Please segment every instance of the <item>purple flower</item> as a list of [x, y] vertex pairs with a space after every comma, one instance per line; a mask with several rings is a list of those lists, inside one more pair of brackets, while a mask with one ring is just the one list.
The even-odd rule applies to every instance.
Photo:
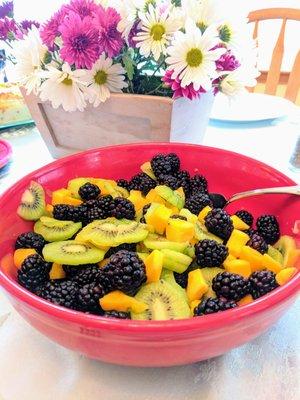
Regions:
[[74, 12], [80, 15], [81, 18], [88, 17], [86, 16], [92, 17], [97, 11], [99, 7], [100, 6], [97, 6], [93, 0], [72, 0], [70, 4], [63, 6], [67, 13], [70, 11]]
[[26, 32], [27, 32], [34, 26], [38, 28], [40, 27], [40, 25], [37, 21], [29, 20], [25, 20], [21, 21], [20, 25], [22, 29]]
[[8, 1], [10, 2], [3, 2], [3, 3], [0, 7], [0, 19], [5, 18], [3, 17], [8, 17], [13, 18], [14, 12], [14, 6], [13, 1]]
[[166, 86], [170, 87], [173, 91], [173, 98], [176, 99], [182, 97], [188, 98], [188, 99], [192, 100], [200, 97], [201, 93], [205, 93], [205, 91], [201, 86], [199, 90], [195, 90], [192, 83], [185, 87], [182, 87], [180, 78], [178, 77], [175, 79], [172, 78], [173, 70], [167, 70], [164, 77], [162, 79]]
[[65, 7], [63, 7], [53, 15], [50, 20], [47, 21], [42, 27], [40, 31], [40, 35], [43, 42], [52, 51], [54, 47], [54, 43], [55, 39], [61, 35], [59, 28], [63, 21], [65, 16], [66, 16], [66, 12]]
[[14, 38], [16, 33], [17, 33], [18, 29], [14, 20], [13, 20], [6, 17], [4, 19], [0, 20], [0, 40], [11, 40]]
[[229, 50], [220, 57], [216, 62], [216, 67], [218, 71], [232, 71], [236, 69], [240, 66], [240, 63], [239, 62], [231, 52], [230, 50]]
[[70, 65], [75, 64], [76, 68], [84, 68], [91, 69], [94, 63], [96, 62], [100, 55], [98, 35], [98, 32], [94, 25], [92, 17], [86, 17], [82, 19], [79, 15], [71, 11], [70, 14], [66, 17], [64, 21], [60, 26], [60, 30], [62, 35], [63, 45], [60, 51], [60, 54], [63, 60], [67, 61]]
[[96, 14], [97, 28], [99, 32], [99, 43], [101, 52], [105, 51], [107, 55], [111, 58], [117, 56], [120, 52], [124, 44], [124, 41], [120, 32], [118, 31], [117, 26], [121, 18], [117, 11], [110, 7], [106, 9], [100, 6], [99, 6]]
[[138, 35], [137, 34], [140, 30], [141, 21], [140, 20], [136, 20], [129, 33], [128, 37], [127, 42], [129, 46], [129, 47], [136, 48], [136, 45], [137, 43], [133, 38]]

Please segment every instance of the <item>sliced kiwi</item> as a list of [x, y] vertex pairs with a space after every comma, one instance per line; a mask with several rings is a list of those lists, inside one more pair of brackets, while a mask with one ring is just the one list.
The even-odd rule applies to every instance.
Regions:
[[195, 225], [195, 238], [200, 241], [201, 240], [207, 239], [214, 240], [218, 243], [223, 243], [223, 240], [217, 236], [207, 231], [206, 227], [203, 225], [198, 221]]
[[215, 267], [213, 268], [202, 268], [201, 271], [204, 278], [209, 287], [209, 289], [207, 293], [206, 291], [205, 297], [210, 297], [214, 298], [217, 297], [215, 293], [212, 288], [212, 281], [215, 276], [219, 273], [224, 272], [224, 269], [223, 269]]
[[183, 254], [184, 254], [192, 258], [195, 258], [195, 249], [194, 245], [190, 244], [189, 244], [183, 252]]
[[75, 265], [80, 265], [94, 263], [98, 263], [104, 259], [105, 251], [86, 243], [82, 243], [72, 240], [67, 241], [63, 241], [50, 243], [45, 245], [43, 249], [43, 256], [46, 261], [60, 264]]
[[198, 221], [198, 217], [190, 211], [188, 209], [184, 208], [182, 208], [179, 213], [180, 216], [186, 217], [187, 221], [192, 223], [196, 223]]
[[135, 297], [137, 300], [147, 304], [148, 308], [142, 313], [131, 313], [131, 318], [135, 320], [171, 320], [189, 318], [190, 316], [190, 309], [187, 302], [183, 298], [182, 296], [179, 296], [177, 290], [164, 280], [160, 280], [157, 282], [148, 284], [141, 288]]
[[156, 178], [151, 167], [151, 163], [148, 161], [141, 165], [141, 170], [151, 178], [154, 180], [156, 180]]
[[46, 205], [45, 200], [45, 193], [43, 187], [36, 182], [32, 181], [29, 186], [22, 195], [20, 204], [17, 210], [17, 214], [23, 219], [33, 221], [37, 220], [44, 214]]
[[144, 262], [145, 262], [145, 261], [149, 255], [149, 253], [137, 252], [138, 257]]
[[283, 263], [282, 261], [283, 268], [290, 267], [294, 267], [296, 264], [298, 257], [298, 251], [297, 249], [295, 240], [291, 237], [287, 235], [282, 235], [279, 240], [274, 246], [282, 255], [283, 257]]
[[175, 242], [167, 240], [165, 237], [159, 235], [153, 234], [149, 234], [145, 240], [144, 239], [144, 244], [148, 249], [155, 250], [167, 249], [176, 251], [180, 252], [184, 252], [187, 247], [188, 247], [189, 243], [187, 242]]
[[69, 239], [74, 235], [80, 230], [82, 226], [82, 222], [75, 223], [71, 221], [62, 221], [51, 218], [46, 216], [43, 216], [35, 223], [34, 228], [34, 232], [41, 234], [47, 242], [61, 241]]
[[145, 224], [138, 223], [138, 222], [125, 219], [118, 220], [114, 218], [108, 218], [103, 220], [97, 220], [89, 224], [77, 235], [76, 240], [86, 242], [90, 242], [96, 246], [103, 247], [114, 247], [124, 243], [137, 243], [144, 240], [148, 236], [148, 231]]
[[174, 289], [178, 291], [178, 295], [184, 296], [183, 297], [186, 302], [188, 302], [188, 300], [186, 292], [176, 281], [174, 276], [174, 272], [165, 268], [163, 268], [160, 278], [170, 284]]
[[192, 258], [188, 256], [178, 252], [172, 250], [166, 249], [162, 249], [161, 252], [162, 252], [164, 256], [163, 265], [164, 267], [178, 273], [181, 273], [185, 272], [188, 267], [191, 263], [192, 262]]
[[165, 185], [159, 185], [155, 187], [155, 190], [159, 196], [160, 196], [165, 200], [172, 205], [176, 207], [180, 210], [184, 207], [185, 200], [183, 196], [180, 195], [177, 191], [173, 191], [172, 189]]
[[270, 245], [268, 245], [268, 252], [267, 252], [269, 256], [273, 258], [274, 260], [278, 262], [282, 265], [283, 263], [283, 255], [279, 250], [274, 247]]

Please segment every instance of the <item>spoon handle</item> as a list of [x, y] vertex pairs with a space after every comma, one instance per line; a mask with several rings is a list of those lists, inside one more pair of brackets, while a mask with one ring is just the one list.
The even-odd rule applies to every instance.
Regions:
[[300, 185], [296, 185], [298, 186], [277, 187], [252, 190], [239, 193], [236, 194], [229, 198], [227, 204], [240, 199], [248, 197], [266, 194], [291, 194], [300, 196]]

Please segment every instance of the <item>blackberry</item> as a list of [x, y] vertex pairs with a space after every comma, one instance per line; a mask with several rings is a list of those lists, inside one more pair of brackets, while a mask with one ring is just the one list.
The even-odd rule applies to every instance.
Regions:
[[98, 186], [94, 184], [87, 182], [79, 188], [78, 192], [82, 200], [86, 201], [91, 200], [97, 199], [100, 196], [101, 192]]
[[189, 197], [190, 195], [190, 175], [188, 171], [184, 170], [177, 172], [176, 177], [177, 178], [179, 185], [179, 187], [182, 187], [184, 191], [186, 197]]
[[232, 273], [226, 271], [221, 273], [220, 273], [215, 276], [212, 281], [212, 288], [218, 297], [223, 297], [229, 300], [239, 301], [245, 296], [250, 293], [250, 285], [249, 280], [240, 275]]
[[280, 236], [280, 231], [278, 222], [275, 216], [271, 215], [261, 215], [257, 220], [256, 225], [258, 233], [264, 238], [267, 243], [272, 245], [278, 241]]
[[168, 155], [160, 154], [158, 154], [151, 159], [151, 167], [155, 175], [157, 179], [158, 178], [162, 175], [172, 175], [177, 174], [175, 173], [179, 171], [180, 165], [180, 161], [176, 154], [172, 153]]
[[42, 298], [55, 304], [61, 306], [71, 309], [77, 309], [77, 303], [76, 298], [78, 290], [78, 286], [75, 282], [68, 280], [53, 280], [46, 283], [46, 285], [42, 287], [38, 294]]
[[114, 206], [114, 200], [111, 195], [105, 195], [107, 196], [103, 196], [96, 200], [91, 200], [87, 202], [83, 205], [78, 207], [82, 207], [82, 212], [83, 218], [86, 223], [90, 223], [98, 219], [105, 219], [112, 216], [112, 210]]
[[117, 185], [129, 191], [130, 191], [130, 182], [124, 179], [120, 179], [118, 180], [117, 181]]
[[38, 254], [34, 254], [27, 257], [23, 262], [20, 269], [17, 271], [18, 282], [23, 286], [30, 291], [34, 293], [38, 290], [40, 286], [44, 285], [49, 279], [49, 273], [51, 269], [52, 264], [47, 262]]
[[186, 289], [188, 281], [188, 272], [186, 271], [182, 273], [178, 273], [174, 272], [174, 276], [175, 280], [179, 286], [180, 285], [182, 288]]
[[104, 312], [103, 317], [113, 318], [124, 319], [131, 319], [130, 314], [131, 313], [117, 311], [113, 310], [112, 311], [108, 311]]
[[171, 175], [162, 175], [160, 176], [159, 177], [159, 183], [167, 186], [173, 190], [175, 190], [179, 188], [180, 187], [180, 183], [177, 178]]
[[185, 204], [185, 208], [186, 208], [194, 214], [197, 215], [199, 214], [201, 210], [207, 206], [211, 206], [212, 204], [210, 199], [208, 195], [204, 193], [199, 193], [193, 195], [186, 200]]
[[133, 190], [138, 190], [142, 192], [142, 194], [146, 196], [150, 190], [156, 187], [157, 183], [157, 182], [150, 177], [145, 173], [144, 174], [143, 172], [136, 175], [131, 179], [130, 184], [130, 189]]
[[191, 194], [202, 192], [207, 193], [208, 189], [208, 184], [207, 180], [204, 176], [200, 175], [197, 174], [190, 179], [190, 188]]
[[146, 282], [145, 266], [142, 260], [133, 252], [122, 250], [111, 256], [109, 263], [103, 268], [104, 275], [108, 278], [111, 285], [113, 289], [117, 289], [131, 295], [135, 294], [141, 285]]
[[226, 246], [217, 243], [215, 240], [205, 239], [198, 242], [195, 246], [195, 252], [197, 264], [202, 268], [209, 267], [221, 267], [224, 261], [228, 255], [228, 250]]
[[214, 208], [218, 208], [222, 209], [226, 206], [227, 202], [223, 195], [222, 195], [218, 193], [209, 193], [209, 198], [211, 199], [212, 203], [212, 207]]
[[86, 264], [84, 265], [75, 266], [67, 265], [63, 265], [63, 268], [66, 273], [68, 279], [70, 279], [75, 282], [80, 286], [83, 286], [94, 281], [97, 281], [100, 273], [101, 275], [101, 270], [98, 264]]
[[118, 197], [114, 199], [112, 207], [112, 216], [118, 219], [120, 219], [124, 218], [130, 220], [134, 220], [135, 216], [135, 209], [133, 203], [127, 199], [120, 197]]
[[178, 215], [174, 214], [176, 215], [173, 215], [169, 218], [172, 219], [179, 219], [185, 221], [187, 221], [187, 218], [184, 216]]
[[205, 218], [205, 225], [209, 232], [210, 232], [221, 238], [226, 241], [228, 240], [233, 230], [233, 224], [231, 219], [228, 213], [224, 210], [216, 208], [210, 211]]
[[151, 205], [152, 204], [147, 204], [143, 207], [142, 211], [142, 215], [143, 215], [141, 219], [140, 218], [140, 222], [146, 224], [145, 215], [150, 207]]
[[132, 252], [136, 252], [137, 243], [124, 243], [116, 247], [111, 247], [106, 253], [104, 258], [108, 258], [115, 254], [121, 250], [126, 250]]
[[237, 307], [237, 303], [234, 301], [227, 301], [223, 299], [215, 298], [207, 298], [203, 300], [202, 300], [200, 304], [194, 309], [194, 317], [211, 314], [219, 312], [224, 311]]
[[100, 284], [96, 282], [91, 283], [87, 284], [80, 288], [77, 294], [77, 303], [78, 309], [85, 312], [89, 312], [95, 314], [102, 315], [103, 311], [100, 306], [99, 299], [105, 295], [105, 291]]
[[257, 234], [258, 234], [256, 230], [251, 228], [247, 229], [249, 230], [244, 231], [250, 238]]
[[248, 240], [247, 245], [258, 251], [262, 254], [266, 253], [268, 250], [268, 245], [262, 236], [261, 236], [257, 233], [251, 235], [249, 242]]
[[256, 299], [268, 293], [278, 287], [278, 285], [275, 278], [275, 274], [271, 271], [267, 270], [263, 270], [259, 271], [256, 271], [251, 274], [249, 278], [250, 285], [251, 287], [250, 291], [253, 298]]
[[254, 219], [251, 213], [246, 210], [240, 210], [235, 213], [236, 217], [237, 216], [244, 222], [251, 227], [253, 223]]
[[15, 249], [26, 248], [31, 248], [35, 249], [38, 253], [41, 253], [43, 248], [46, 243], [45, 239], [41, 235], [34, 232], [27, 232], [19, 235], [15, 243]]
[[83, 219], [84, 212], [83, 206], [76, 206], [61, 204], [59, 204], [54, 206], [53, 211], [53, 218], [57, 219], [58, 220], [63, 220], [77, 222], [81, 222]]

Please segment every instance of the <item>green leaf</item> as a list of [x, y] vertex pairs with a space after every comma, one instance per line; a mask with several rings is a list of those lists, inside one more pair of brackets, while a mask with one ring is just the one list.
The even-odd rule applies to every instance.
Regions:
[[127, 53], [123, 55], [122, 59], [124, 66], [125, 69], [129, 80], [131, 80], [133, 79], [134, 71], [134, 62], [131, 56]]

